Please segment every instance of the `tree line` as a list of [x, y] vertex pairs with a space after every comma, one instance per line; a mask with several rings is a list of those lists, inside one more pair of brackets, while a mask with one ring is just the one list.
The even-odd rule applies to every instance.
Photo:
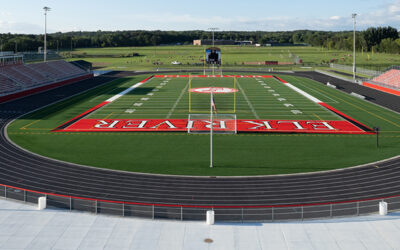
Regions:
[[[71, 50], [75, 48], [92, 48], [115, 47], [140, 46], [177, 45], [178, 44], [192, 44], [193, 40], [200, 39], [211, 39], [211, 33], [206, 31], [148, 31], [140, 30], [136, 31], [110, 31], [53, 33], [47, 35], [48, 48], [52, 50]], [[223, 31], [215, 33], [215, 39], [219, 39], [240, 41], [247, 40], [262, 44], [270, 42], [291, 43], [299, 44], [304, 43], [314, 46], [324, 47], [329, 49], [348, 50], [352, 50], [353, 46], [353, 31], [334, 32], [305, 30], [296, 30], [298, 31], [276, 32], [270, 32], [256, 31], [252, 32], [236, 31]], [[381, 52], [386, 53], [400, 53], [400, 40], [398, 30], [392, 27], [372, 27], [364, 31], [360, 31], [356, 32], [357, 50]], [[36, 51], [43, 46], [43, 35], [12, 34], [9, 33], [5, 34], [0, 34], [0, 50], [17, 52]]]

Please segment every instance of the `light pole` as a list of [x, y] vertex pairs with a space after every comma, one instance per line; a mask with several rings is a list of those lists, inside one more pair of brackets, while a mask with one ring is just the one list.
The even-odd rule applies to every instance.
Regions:
[[210, 31], [212, 31], [212, 44], [213, 48], [215, 45], [214, 36], [214, 32], [220, 29], [218, 28], [209, 28]]
[[355, 12], [353, 15], [352, 13], [353, 23], [353, 80], [355, 83], [356, 79], [356, 18], [357, 14]]
[[47, 56], [47, 12], [51, 10], [51, 8], [47, 7], [43, 7], [45, 19], [45, 25], [44, 42], [44, 62], [46, 62]]

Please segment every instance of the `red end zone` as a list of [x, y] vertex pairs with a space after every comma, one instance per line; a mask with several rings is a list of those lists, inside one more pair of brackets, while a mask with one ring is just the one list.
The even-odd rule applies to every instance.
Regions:
[[[53, 131], [56, 132], [187, 132], [188, 128], [208, 131], [210, 128], [210, 121], [204, 120], [171, 119], [167, 120], [163, 119], [106, 119], [102, 120], [98, 119], [83, 119], [63, 129]], [[366, 132], [351, 123], [347, 121], [323, 121], [289, 120], [237, 120], [237, 131], [242, 132], [284, 133], [311, 133], [334, 134], [372, 134], [372, 132]], [[234, 129], [234, 122], [230, 122], [225, 120], [214, 120], [213, 131], [226, 131]]]

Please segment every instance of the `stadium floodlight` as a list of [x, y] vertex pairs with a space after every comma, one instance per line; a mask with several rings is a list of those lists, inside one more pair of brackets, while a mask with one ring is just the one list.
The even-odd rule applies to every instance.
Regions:
[[47, 58], [47, 12], [51, 10], [51, 9], [52, 8], [44, 6], [46, 7], [43, 7], [45, 19], [45, 25], [44, 42], [44, 62], [46, 62]]
[[214, 32], [220, 29], [218, 28], [214, 28], [216, 27], [212, 28], [209, 28], [210, 31], [212, 31], [212, 44], [214, 48], [215, 45]]
[[353, 80], [355, 83], [356, 79], [356, 18], [357, 14], [355, 13], [352, 14], [353, 22]]

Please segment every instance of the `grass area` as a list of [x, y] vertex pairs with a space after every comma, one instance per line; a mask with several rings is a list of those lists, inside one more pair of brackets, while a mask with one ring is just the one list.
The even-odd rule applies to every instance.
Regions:
[[[193, 67], [202, 68], [205, 47], [197, 46], [159, 46], [155, 47], [128, 47], [106, 48], [75, 49], [72, 53], [74, 58], [67, 59], [69, 60], [83, 59], [92, 62], [95, 68], [118, 70], [138, 70], [162, 68], [184, 68]], [[321, 48], [311, 47], [267, 47], [233, 46], [220, 46], [222, 53], [222, 59], [223, 67], [243, 67], [256, 69], [263, 68], [277, 68], [285, 70], [295, 68], [297, 69], [302, 66], [317, 66], [326, 65], [331, 59], [336, 59], [338, 64], [352, 65], [352, 52], [348, 51], [329, 50]], [[358, 67], [382, 70], [393, 65], [400, 65], [400, 58], [396, 55], [377, 53], [357, 53], [357, 61]], [[277, 66], [246, 66], [244, 62], [252, 62], [275, 61], [293, 63], [296, 57], [302, 58], [303, 64], [299, 65]], [[170, 63], [177, 60], [183, 64], [180, 66], [175, 66]], [[136, 52], [140, 56], [129, 57]], [[64, 52], [65, 55], [69, 56], [69, 52]]]
[[[209, 135], [177, 133], [54, 133], [50, 130], [145, 78], [147, 76], [136, 76], [117, 80], [83, 94], [28, 115], [12, 123], [8, 130], [10, 138], [19, 145], [33, 152], [66, 161], [105, 168], [150, 173], [216, 176], [282, 174], [328, 170], [347, 167], [379, 160], [397, 155], [400, 151], [400, 115], [305, 78], [286, 76], [279, 76], [299, 88], [369, 126], [380, 126], [382, 130], [380, 141], [381, 147], [375, 148], [375, 135], [257, 134], [214, 135], [214, 150], [215, 168], [209, 169]], [[255, 114], [243, 96], [246, 95], [257, 115], [266, 119], [311, 119], [316, 114], [324, 119], [335, 119], [331, 113], [320, 108], [273, 79], [265, 79], [265, 83], [285, 98], [298, 109], [304, 112], [296, 117], [276, 100], [275, 95], [254, 79], [239, 79], [241, 89], [237, 99], [238, 105], [237, 118], [254, 118]], [[116, 102], [92, 114], [91, 118], [101, 119], [109, 115], [114, 118], [131, 118], [149, 116], [156, 118], [164, 118], [170, 114], [172, 118], [187, 118], [188, 108], [188, 94], [183, 90], [188, 83], [188, 79], [177, 79], [168, 83], [134, 113], [130, 115], [124, 111], [146, 96], [151, 90], [160, 85], [161, 79], [154, 79]], [[231, 78], [212, 83], [213, 85], [232, 86]], [[216, 99], [217, 104], [229, 105], [229, 99]], [[194, 85], [212, 84], [207, 80], [197, 80]]]

